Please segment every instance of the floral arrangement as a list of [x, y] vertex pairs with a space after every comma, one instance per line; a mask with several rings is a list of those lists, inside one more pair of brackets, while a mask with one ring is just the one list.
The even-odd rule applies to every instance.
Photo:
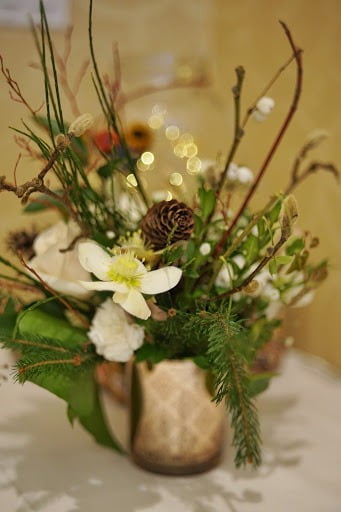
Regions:
[[[320, 135], [309, 140], [298, 154], [286, 189], [271, 196], [261, 210], [251, 211], [250, 202], [297, 108], [301, 90], [302, 71], [301, 50], [297, 48], [286, 25], [282, 25], [291, 49], [291, 56], [241, 118], [240, 98], [244, 81], [244, 69], [238, 66], [233, 91], [235, 110], [234, 134], [224, 165], [212, 161], [197, 172], [194, 185], [187, 198], [153, 198], [148, 192], [138, 166], [152, 146], [152, 133], [144, 123], [126, 127], [120, 120], [117, 104], [120, 91], [119, 84], [101, 76], [95, 56], [92, 33], [92, 4], [90, 0], [89, 33], [93, 78], [105, 129], [94, 129], [92, 115], [79, 113], [71, 123], [66, 121], [62, 104], [62, 91], [70, 91], [59, 57], [52, 43], [44, 8], [41, 1], [41, 27], [33, 30], [45, 85], [45, 116], [30, 107], [17, 83], [1, 59], [1, 69], [13, 96], [30, 110], [31, 122], [16, 130], [20, 144], [37, 159], [39, 171], [35, 177], [22, 184], [0, 177], [0, 190], [14, 193], [22, 202], [27, 213], [57, 210], [60, 220], [40, 233], [26, 230], [8, 235], [8, 245], [20, 260], [20, 266], [1, 256], [0, 262], [12, 272], [1, 275], [2, 313], [0, 319], [0, 340], [4, 347], [15, 350], [20, 354], [16, 367], [16, 378], [21, 382], [28, 380], [46, 388], [67, 402], [70, 422], [77, 419], [101, 444], [123, 451], [106, 425], [99, 399], [95, 368], [105, 361], [124, 363], [134, 358], [135, 362], [148, 361], [151, 366], [165, 359], [190, 358], [213, 376], [215, 402], [225, 401], [233, 426], [236, 466], [261, 463], [259, 422], [255, 402], [256, 395], [265, 389], [275, 372], [254, 370], [258, 355], [281, 323], [283, 307], [303, 305], [311, 299], [315, 289], [327, 276], [328, 261], [313, 262], [310, 254], [319, 241], [315, 236], [297, 229], [298, 208], [292, 192], [309, 175], [320, 169], [339, 175], [331, 164], [313, 162], [301, 170], [308, 153], [322, 140]], [[248, 122], [265, 121], [275, 104], [267, 94], [272, 84], [290, 63], [296, 66], [296, 83], [292, 102], [282, 126], [258, 173], [254, 177], [249, 169], [235, 165], [236, 153]]]

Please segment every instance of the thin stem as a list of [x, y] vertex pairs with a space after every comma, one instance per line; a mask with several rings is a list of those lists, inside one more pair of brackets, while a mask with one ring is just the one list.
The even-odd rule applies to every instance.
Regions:
[[33, 346], [34, 347], [51, 350], [64, 353], [68, 353], [71, 351], [62, 347], [58, 347], [49, 345], [44, 343], [36, 342], [28, 340], [16, 339], [12, 340], [10, 340], [14, 343], [17, 343], [21, 345]]
[[284, 22], [280, 21], [290, 44], [293, 50], [296, 63], [296, 83], [293, 98], [287, 115], [278, 134], [273, 143], [264, 161], [254, 182], [236, 214], [229, 227], [224, 233], [221, 240], [217, 246], [214, 256], [219, 256], [218, 250], [221, 252], [222, 248], [232, 232], [240, 217], [254, 195], [262, 178], [270, 163], [281, 141], [289, 126], [295, 112], [297, 108], [302, 88], [302, 62], [301, 58], [302, 50], [296, 47], [293, 41], [290, 31]]
[[253, 102], [249, 108], [246, 112], [242, 124], [241, 122], [241, 127], [244, 129], [250, 117], [255, 110], [256, 108], [257, 102], [269, 91], [273, 84], [277, 81], [281, 74], [282, 74], [295, 58], [295, 54], [293, 54], [279, 69], [272, 78], [262, 91]]
[[[252, 219], [237, 237], [233, 241], [223, 255], [223, 259], [228, 259], [244, 240], [246, 236], [250, 233], [252, 229], [258, 222], [276, 203], [279, 199], [278, 195], [270, 198], [270, 199], [264, 208], [254, 215]], [[209, 290], [214, 284], [217, 276], [219, 272], [222, 265], [220, 261], [218, 260], [209, 284]]]
[[265, 266], [270, 260], [274, 258], [278, 251], [287, 240], [287, 238], [282, 236], [273, 248], [269, 248], [270, 250], [268, 254], [262, 258], [262, 259], [252, 273], [240, 284], [228, 291], [213, 297], [205, 299], [208, 301], [211, 301], [222, 300], [222, 299], [232, 295], [241, 291], [248, 285]]
[[50, 360], [42, 361], [35, 363], [27, 365], [18, 369], [18, 374], [20, 375], [30, 370], [38, 367], [51, 365], [62, 364], [71, 364], [75, 366], [80, 366], [85, 359], [89, 358], [84, 356], [83, 357], [77, 354], [71, 359]]
[[[237, 81], [236, 85], [232, 89], [234, 100], [235, 123], [234, 124], [234, 136], [231, 148], [229, 153], [217, 187], [216, 194], [219, 198], [230, 165], [244, 133], [240, 126], [240, 99], [242, 88], [243, 83], [245, 75], [245, 71], [242, 66], [238, 66], [235, 71], [237, 77]], [[208, 224], [211, 219], [210, 217]]]

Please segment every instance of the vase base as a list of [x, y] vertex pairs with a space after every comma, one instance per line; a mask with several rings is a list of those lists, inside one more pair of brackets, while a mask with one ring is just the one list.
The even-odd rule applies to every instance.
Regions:
[[139, 454], [133, 453], [131, 456], [132, 461], [138, 466], [150, 472], [160, 474], [172, 476], [188, 476], [206, 472], [218, 466], [222, 459], [222, 453], [218, 453], [208, 459], [198, 463], [180, 464], [171, 464], [167, 465], [149, 460]]

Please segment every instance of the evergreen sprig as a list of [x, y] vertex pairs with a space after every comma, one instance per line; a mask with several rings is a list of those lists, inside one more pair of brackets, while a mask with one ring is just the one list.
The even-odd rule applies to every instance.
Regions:
[[249, 370], [249, 362], [244, 349], [245, 345], [241, 340], [245, 333], [239, 322], [234, 321], [229, 309], [225, 312], [221, 307], [220, 311], [212, 312], [203, 312], [194, 319], [193, 323], [199, 331], [207, 333], [208, 342], [207, 357], [210, 369], [213, 374], [216, 392], [214, 399], [218, 404], [224, 400], [231, 417], [231, 425], [234, 430], [232, 444], [236, 448], [235, 463], [237, 467], [251, 463], [255, 468], [261, 464], [260, 443], [260, 430], [256, 407], [251, 397], [252, 393], [251, 382]]

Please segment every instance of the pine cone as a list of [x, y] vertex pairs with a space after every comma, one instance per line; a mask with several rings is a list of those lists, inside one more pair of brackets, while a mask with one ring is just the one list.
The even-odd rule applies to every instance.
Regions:
[[194, 228], [194, 218], [192, 209], [187, 206], [183, 203], [174, 199], [169, 201], [161, 201], [150, 208], [141, 222], [141, 230], [146, 243], [156, 250], [162, 249], [168, 245], [181, 240], [185, 240], [189, 238]]

